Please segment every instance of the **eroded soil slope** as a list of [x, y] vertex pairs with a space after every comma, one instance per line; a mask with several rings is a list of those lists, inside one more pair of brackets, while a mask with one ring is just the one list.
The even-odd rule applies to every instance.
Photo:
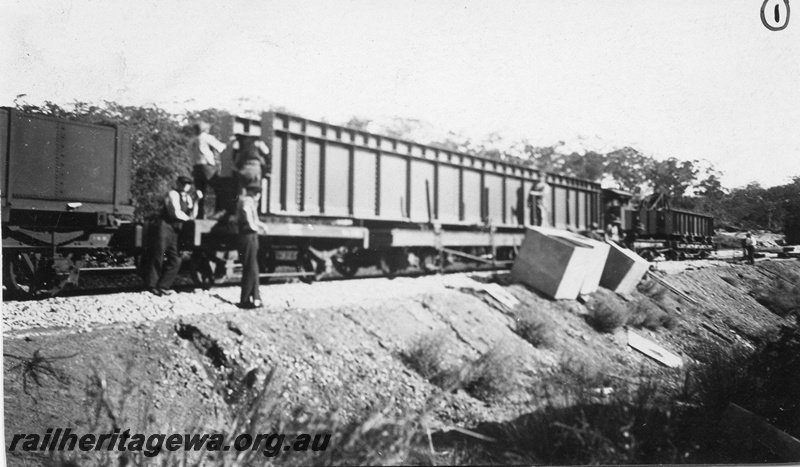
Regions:
[[[507, 283], [507, 274], [480, 273], [413, 278], [375, 279], [261, 286], [266, 308], [252, 311], [237, 310], [238, 288], [231, 287], [159, 297], [138, 293], [4, 303], [4, 371], [6, 447], [14, 433], [43, 433], [46, 428], [70, 427], [77, 432], [100, 432], [114, 425], [150, 432], [181, 432], [203, 427], [208, 431], [228, 428], [240, 406], [252, 398], [269, 371], [277, 370], [286, 418], [299, 406], [322, 412], [336, 408], [345, 421], [378, 411], [393, 417], [410, 416], [432, 403], [430, 428], [473, 427], [481, 422], [510, 420], [533, 410], [541, 403], [544, 382], [575, 366], [619, 380], [632, 380], [646, 367], [673, 372], [628, 347], [625, 329], [600, 334], [589, 323], [587, 305], [577, 301], [551, 301], [520, 285]], [[759, 287], [800, 274], [800, 261], [770, 261], [751, 266], [722, 264], [663, 276], [668, 282], [692, 298], [695, 304], [667, 290], [638, 292], [622, 300], [648, 300], [672, 317], [671, 329], [636, 331], [691, 362], [698, 342], [754, 347], [787, 322], [755, 299]], [[442, 341], [441, 354], [454, 369], [496, 350], [512, 370], [507, 389], [492, 396], [477, 396], [462, 388], [444, 392], [413, 369], [404, 354], [422, 337], [434, 335]], [[548, 318], [550, 343], [536, 347], [516, 333], [518, 321], [531, 313]], [[497, 282], [522, 303], [510, 310], [479, 290], [485, 282]], [[11, 464], [23, 461], [18, 453], [8, 453]]]

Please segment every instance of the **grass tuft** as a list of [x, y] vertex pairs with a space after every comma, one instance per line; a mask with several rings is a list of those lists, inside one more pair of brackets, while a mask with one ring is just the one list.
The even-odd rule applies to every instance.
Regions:
[[514, 379], [516, 372], [511, 353], [503, 347], [499, 345], [492, 348], [460, 372], [460, 384], [466, 392], [478, 399], [486, 401], [506, 395], [513, 387]]
[[775, 279], [765, 287], [761, 287], [751, 290], [751, 295], [761, 304], [780, 317], [786, 317], [791, 315], [800, 316], [800, 277], [795, 276], [788, 280], [781, 280]]
[[407, 365], [427, 380], [433, 382], [440, 380], [443, 374], [447, 372], [445, 359], [449, 343], [447, 335], [443, 332], [435, 332], [428, 334], [422, 335], [411, 343], [407, 350], [402, 353], [401, 356], [406, 365]]
[[610, 333], [622, 326], [625, 325], [629, 317], [629, 313], [625, 305], [616, 297], [610, 294], [604, 294], [604, 295], [596, 297], [589, 303], [589, 312], [588, 320], [591, 326], [600, 332]]
[[656, 281], [652, 279], [646, 279], [639, 283], [636, 289], [643, 294], [649, 297], [653, 300], [658, 303], [663, 303], [667, 292], [667, 289]]
[[526, 341], [538, 348], [545, 348], [552, 347], [556, 341], [556, 337], [553, 329], [553, 325], [552, 321], [542, 314], [531, 312], [518, 320], [515, 332]]
[[675, 322], [674, 318], [661, 308], [648, 299], [644, 298], [633, 303], [630, 309], [630, 314], [625, 324], [638, 328], [646, 328], [652, 330], [656, 330], [662, 327], [670, 328], [674, 326]]

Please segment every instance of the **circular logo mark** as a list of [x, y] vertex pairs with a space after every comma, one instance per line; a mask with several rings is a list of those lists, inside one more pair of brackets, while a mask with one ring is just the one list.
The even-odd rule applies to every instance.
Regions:
[[790, 13], [789, 0], [764, 0], [760, 11], [761, 20], [765, 27], [772, 31], [779, 31], [785, 29], [788, 25]]

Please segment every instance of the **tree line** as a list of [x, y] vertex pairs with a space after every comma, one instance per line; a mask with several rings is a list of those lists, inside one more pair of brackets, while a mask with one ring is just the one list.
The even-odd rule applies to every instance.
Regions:
[[[669, 200], [670, 207], [714, 215], [717, 228], [736, 230], [762, 230], [781, 231], [785, 229], [795, 232], [793, 244], [800, 244], [800, 173], [788, 184], [766, 188], [755, 182], [743, 187], [728, 189], [721, 185], [722, 174], [710, 162], [703, 160], [682, 160], [674, 157], [658, 160], [632, 147], [627, 146], [604, 153], [592, 151], [582, 153], [565, 151], [565, 144], [561, 142], [551, 146], [535, 146], [524, 140], [507, 144], [498, 133], [491, 133], [482, 139], [475, 140], [451, 133], [446, 137], [428, 143], [441, 148], [501, 160], [511, 161], [616, 187], [646, 197], [662, 197]], [[370, 126], [371, 120], [354, 116], [346, 125], [359, 130], [373, 130], [396, 138], [411, 139], [414, 130], [424, 125], [420, 120], [396, 118], [386, 124]]]
[[[791, 183], [766, 189], [757, 183], [728, 190], [720, 182], [721, 173], [706, 161], [671, 158], [658, 160], [632, 147], [623, 147], [604, 153], [589, 151], [582, 154], [576, 152], [564, 153], [564, 142], [542, 148], [523, 141], [506, 146], [512, 149], [504, 151], [499, 149], [502, 138], [498, 133], [492, 133], [477, 141], [451, 133], [448, 137], [427, 143], [442, 148], [495, 159], [507, 160], [588, 180], [614, 185], [626, 191], [639, 192], [643, 195], [661, 194], [670, 200], [672, 207], [707, 213], [714, 216], [718, 227], [736, 229], [758, 229], [780, 231], [787, 226], [800, 232], [800, 176], [795, 177]], [[76, 101], [69, 109], [50, 102], [39, 105], [20, 103], [19, 98], [15, 104], [20, 111], [41, 113], [71, 120], [125, 125], [131, 133], [133, 168], [132, 195], [136, 210], [136, 220], [144, 220], [158, 213], [163, 195], [181, 174], [188, 174], [192, 164], [188, 150], [192, 122], [202, 120], [212, 124], [212, 134], [219, 134], [219, 124], [231, 114], [223, 110], [211, 109], [174, 114], [154, 106], [128, 106], [109, 101], [99, 106]], [[372, 128], [368, 119], [354, 117], [344, 125], [358, 130], [378, 132], [395, 138], [412, 139], [413, 131], [424, 125], [420, 120], [396, 118], [388, 125]], [[799, 237], [793, 243], [800, 243]]]

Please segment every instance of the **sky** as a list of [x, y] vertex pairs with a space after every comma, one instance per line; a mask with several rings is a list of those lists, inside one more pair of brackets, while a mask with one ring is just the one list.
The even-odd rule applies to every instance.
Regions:
[[[418, 119], [444, 133], [452, 132], [478, 140], [495, 131], [507, 142], [524, 138], [536, 145], [547, 146], [564, 140], [567, 149], [609, 151], [628, 144], [655, 158], [705, 159], [723, 173], [722, 183], [731, 189], [755, 181], [765, 186], [781, 185], [800, 173], [800, 16], [791, 17], [784, 31], [771, 31], [761, 23], [762, 0], [607, 1], [448, 1], [235, 1], [2, 0], [4, 40], [0, 44], [0, 105], [11, 106], [19, 93], [31, 104], [114, 101], [129, 105], [157, 105], [173, 111], [204, 108], [281, 107], [303, 116], [341, 124], [353, 116], [377, 120], [398, 117]], [[768, 13], [782, 0], [769, 0]]]

